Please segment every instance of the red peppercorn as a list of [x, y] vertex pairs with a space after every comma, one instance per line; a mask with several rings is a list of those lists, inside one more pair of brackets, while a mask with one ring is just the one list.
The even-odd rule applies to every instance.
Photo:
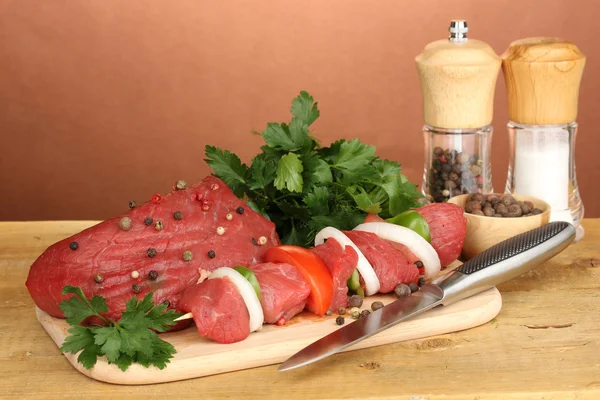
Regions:
[[476, 182], [479, 184], [483, 184], [483, 178], [481, 175], [476, 178]]
[[276, 325], [281, 326], [283, 326], [286, 322], [285, 318], [281, 317], [276, 323]]
[[442, 162], [445, 163], [447, 162], [447, 157], [446, 159], [445, 155], [443, 155], [438, 159]]
[[162, 200], [162, 196], [160, 194], [156, 194], [152, 196], [152, 202], [155, 204], [159, 204]]

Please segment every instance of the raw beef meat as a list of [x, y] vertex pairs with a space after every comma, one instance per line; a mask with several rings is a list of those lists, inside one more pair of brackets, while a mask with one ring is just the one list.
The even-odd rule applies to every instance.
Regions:
[[414, 209], [424, 217], [429, 226], [432, 244], [440, 259], [441, 266], [444, 267], [448, 265], [458, 258], [461, 252], [466, 234], [467, 222], [462, 207], [451, 203], [434, 203]]
[[289, 320], [304, 309], [308, 297], [311, 291], [310, 287], [296, 267], [285, 263], [266, 263], [248, 266], [254, 273], [259, 283], [261, 291], [261, 296], [260, 300], [263, 310], [265, 323], [275, 324], [276, 323], [282, 324]]
[[343, 231], [360, 250], [372, 266], [380, 282], [380, 293], [387, 293], [392, 292], [399, 283], [418, 282], [419, 270], [401, 251], [390, 242], [380, 238], [374, 233], [358, 231]]
[[182, 294], [179, 307], [184, 312], [191, 312], [198, 331], [201, 336], [225, 344], [241, 341], [248, 337], [250, 333], [249, 323], [250, 319], [246, 305], [238, 289], [228, 277], [206, 280], [199, 284], [188, 287]]
[[332, 302], [329, 308], [332, 312], [338, 310], [339, 307], [348, 307], [348, 301], [347, 293], [348, 293], [347, 281], [355, 270], [358, 262], [358, 255], [352, 247], [346, 245], [343, 250], [341, 246], [334, 238], [329, 238], [326, 242], [310, 249], [324, 261], [331, 273], [333, 278], [333, 284], [334, 290]]
[[[196, 283], [202, 269], [210, 271], [223, 266], [249, 265], [257, 262], [267, 248], [280, 244], [274, 224], [253, 211], [235, 196], [224, 182], [210, 175], [198, 184], [154, 199], [138, 206], [119, 216], [110, 219], [50, 246], [31, 266], [26, 285], [36, 305], [53, 316], [63, 317], [58, 303], [69, 296], [60, 295], [64, 285], [80, 286], [88, 298], [98, 294], [106, 299], [109, 309], [105, 316], [116, 320], [125, 308], [125, 304], [135, 293], [139, 299], [153, 290], [155, 303], [168, 302], [171, 308], [179, 310], [179, 299], [184, 289]], [[127, 221], [121, 222], [122, 217], [129, 218], [131, 227], [127, 231]], [[162, 222], [162, 230], [157, 229], [155, 223]], [[260, 245], [260, 237], [266, 238], [266, 244]]]

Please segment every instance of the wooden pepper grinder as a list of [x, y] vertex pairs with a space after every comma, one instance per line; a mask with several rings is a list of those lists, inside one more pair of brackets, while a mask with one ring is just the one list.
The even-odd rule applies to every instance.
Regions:
[[448, 39], [435, 41], [427, 45], [415, 60], [421, 83], [425, 124], [423, 130], [425, 145], [425, 164], [422, 191], [429, 202], [443, 202], [454, 196], [466, 193], [482, 192], [486, 193], [493, 192], [491, 166], [491, 156], [493, 105], [496, 82], [501, 64], [501, 59], [488, 44], [481, 41], [467, 38], [467, 22], [463, 20], [452, 20], [449, 29], [450, 34]]
[[578, 126], [576, 122], [578, 107], [579, 88], [586, 59], [574, 43], [555, 38], [526, 38], [512, 43], [502, 56], [503, 62], [502, 66], [508, 95], [510, 156], [506, 192], [538, 197], [551, 205], [551, 221], [561, 220], [573, 223], [577, 229], [576, 240], [582, 239], [584, 233], [581, 221], [585, 210], [577, 186], [574, 156], [575, 139]]

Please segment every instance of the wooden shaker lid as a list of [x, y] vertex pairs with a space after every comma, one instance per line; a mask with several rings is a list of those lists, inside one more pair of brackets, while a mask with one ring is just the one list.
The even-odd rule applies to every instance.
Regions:
[[415, 59], [422, 89], [425, 124], [435, 127], [450, 129], [465, 129], [482, 127], [490, 124], [493, 118], [493, 103], [496, 83], [501, 64], [501, 59], [487, 43], [478, 40], [470, 39], [457, 42], [446, 39], [435, 41], [427, 45], [422, 52]]
[[565, 124], [575, 121], [577, 117], [579, 89], [586, 58], [575, 44], [558, 38], [541, 37], [522, 39], [511, 43], [506, 51], [502, 54], [502, 67], [505, 79], [508, 99], [508, 107], [510, 120], [517, 123], [535, 125]]

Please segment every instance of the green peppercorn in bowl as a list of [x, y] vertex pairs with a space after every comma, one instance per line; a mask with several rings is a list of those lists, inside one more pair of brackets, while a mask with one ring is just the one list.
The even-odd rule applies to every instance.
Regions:
[[499, 193], [487, 194], [465, 194], [450, 198], [448, 202], [461, 206], [465, 211], [465, 216], [467, 220], [467, 232], [461, 256], [464, 261], [468, 260], [492, 246], [502, 241], [519, 234], [544, 225], [548, 223], [550, 218], [550, 205], [543, 200], [529, 196], [523, 196], [516, 194], [503, 194]]

